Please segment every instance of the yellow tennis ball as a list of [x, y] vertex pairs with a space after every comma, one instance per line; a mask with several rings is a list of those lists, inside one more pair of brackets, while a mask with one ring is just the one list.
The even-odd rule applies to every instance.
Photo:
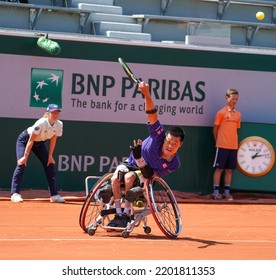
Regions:
[[143, 207], [144, 205], [143, 201], [139, 201], [141, 200], [137, 201], [137, 206], [139, 207]]
[[134, 201], [134, 203], [133, 204], [138, 207], [143, 207], [144, 205], [143, 201], [137, 200], [139, 201]]
[[256, 13], [256, 18], [259, 20], [263, 20], [265, 18], [265, 14], [262, 12], [260, 11]]

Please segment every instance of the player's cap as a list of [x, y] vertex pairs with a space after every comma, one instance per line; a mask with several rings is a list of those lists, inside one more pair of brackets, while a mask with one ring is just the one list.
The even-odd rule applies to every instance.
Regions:
[[60, 111], [61, 111], [61, 108], [56, 104], [49, 104], [47, 108], [47, 112]]

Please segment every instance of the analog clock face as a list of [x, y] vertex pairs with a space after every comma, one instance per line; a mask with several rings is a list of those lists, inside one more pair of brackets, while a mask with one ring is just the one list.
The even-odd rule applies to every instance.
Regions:
[[245, 174], [249, 176], [255, 177], [264, 175], [270, 171], [274, 164], [275, 159], [275, 155], [274, 150], [271, 144], [264, 138], [255, 136], [251, 136], [244, 139], [240, 144], [238, 150], [237, 161], [239, 170]]

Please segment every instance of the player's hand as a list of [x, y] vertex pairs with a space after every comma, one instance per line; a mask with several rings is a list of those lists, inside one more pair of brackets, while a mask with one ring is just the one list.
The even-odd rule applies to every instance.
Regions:
[[49, 155], [48, 160], [47, 166], [50, 164], [55, 164], [55, 161], [53, 157], [51, 155], [50, 157]]
[[139, 90], [143, 95], [147, 95], [150, 94], [149, 91], [149, 85], [143, 81], [141, 81], [138, 85]]
[[24, 156], [22, 157], [17, 161], [17, 165], [19, 166], [23, 165], [27, 166], [27, 157]]
[[140, 139], [136, 140], [138, 141], [134, 140], [133, 141], [133, 146], [130, 146], [130, 148], [132, 151], [134, 158], [135, 159], [139, 159], [141, 158], [141, 154], [142, 140]]

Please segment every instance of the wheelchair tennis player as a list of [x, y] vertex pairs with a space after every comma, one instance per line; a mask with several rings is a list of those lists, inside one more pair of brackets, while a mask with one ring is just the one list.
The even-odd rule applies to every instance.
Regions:
[[[131, 152], [128, 159], [123, 163], [118, 165], [111, 179], [111, 185], [116, 211], [115, 217], [109, 222], [108, 227], [114, 227], [125, 228], [131, 220], [131, 203], [143, 194], [143, 178], [148, 179], [153, 178], [156, 176], [163, 177], [179, 169], [181, 164], [179, 156], [177, 152], [182, 145], [185, 137], [185, 132], [179, 126], [172, 126], [167, 129], [159, 122], [158, 117], [157, 110], [151, 97], [148, 84], [142, 81], [138, 84], [140, 92], [144, 95], [145, 101], [145, 110], [148, 120], [147, 127], [148, 125], [149, 136], [143, 140], [139, 139], [133, 141], [133, 146], [130, 146]], [[121, 201], [122, 192], [121, 188], [122, 182], [125, 187], [125, 194], [124, 207], [122, 210]], [[107, 191], [111, 192], [111, 189], [102, 191], [101, 195], [105, 196]], [[143, 176], [141, 177], [138, 176], [137, 170], [140, 170]]]

